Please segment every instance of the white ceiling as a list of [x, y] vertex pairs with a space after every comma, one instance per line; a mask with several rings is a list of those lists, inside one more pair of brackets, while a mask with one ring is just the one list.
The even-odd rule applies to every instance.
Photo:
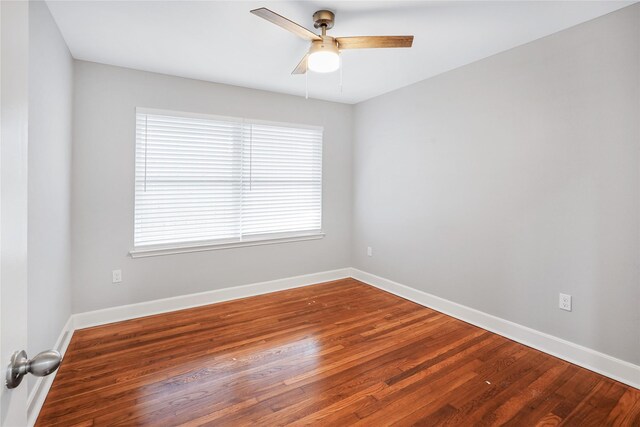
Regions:
[[412, 49], [351, 50], [343, 52], [343, 89], [339, 88], [340, 72], [325, 75], [310, 73], [308, 80], [310, 97], [348, 103], [356, 103], [523, 44], [629, 5], [632, 1], [500, 1], [496, 2], [368, 1], [153, 1], [48, 1], [48, 5], [74, 57], [78, 59], [204, 80], [303, 96], [305, 92], [305, 77], [290, 74], [308, 48], [308, 43], [278, 27], [249, 13], [252, 8], [266, 7], [313, 30], [312, 13], [325, 7], [336, 12], [336, 25], [328, 34], [335, 36], [366, 35], [416, 35]]

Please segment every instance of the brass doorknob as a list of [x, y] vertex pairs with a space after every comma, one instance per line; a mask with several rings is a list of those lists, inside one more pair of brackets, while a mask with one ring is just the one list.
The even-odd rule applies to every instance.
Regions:
[[21, 382], [24, 376], [28, 373], [41, 377], [47, 376], [56, 370], [59, 366], [62, 360], [60, 353], [54, 350], [43, 351], [31, 359], [27, 359], [27, 353], [23, 350], [13, 354], [7, 369], [6, 378], [6, 387], [12, 389], [18, 386]]

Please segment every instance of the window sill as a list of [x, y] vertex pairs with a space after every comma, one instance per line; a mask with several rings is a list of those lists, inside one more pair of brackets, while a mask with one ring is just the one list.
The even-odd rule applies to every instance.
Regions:
[[211, 243], [179, 245], [133, 249], [128, 254], [133, 258], [137, 258], [196, 252], [254, 246], [284, 243], [321, 239], [325, 236], [325, 232], [314, 232], [306, 234], [297, 234], [276, 238], [264, 238], [223, 243]]

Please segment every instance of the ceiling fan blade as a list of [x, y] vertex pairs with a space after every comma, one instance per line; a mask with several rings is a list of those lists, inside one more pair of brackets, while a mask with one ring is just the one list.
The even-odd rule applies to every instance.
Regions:
[[291, 74], [305, 74], [307, 71], [307, 60], [309, 55], [305, 53], [305, 55], [292, 72]]
[[337, 37], [336, 39], [339, 49], [351, 49], [374, 48], [407, 48], [412, 46], [414, 36], [357, 36], [355, 37]]
[[266, 8], [258, 8], [260, 9], [251, 10], [250, 12], [291, 32], [306, 40], [312, 41], [315, 40], [320, 40], [322, 38], [309, 30], [290, 20]]

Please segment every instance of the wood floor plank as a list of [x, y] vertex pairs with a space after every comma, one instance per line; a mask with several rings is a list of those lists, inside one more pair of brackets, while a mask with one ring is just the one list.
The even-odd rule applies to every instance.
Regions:
[[96, 426], [307, 425], [521, 425], [640, 426], [640, 391], [468, 324], [351, 279], [346, 279], [76, 331], [37, 421], [38, 426]]

